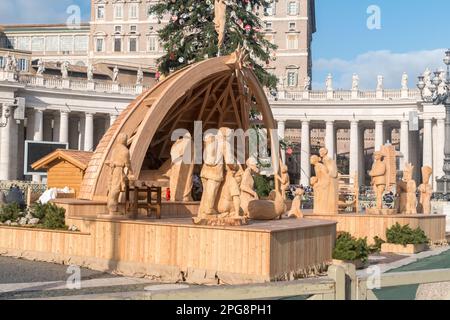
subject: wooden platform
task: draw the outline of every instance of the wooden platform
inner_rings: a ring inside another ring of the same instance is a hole
[[[306,271],[330,261],[336,234],[336,226],[334,222],[307,219],[299,220],[290,219],[265,222],[251,222],[250,225],[237,227],[193,226],[192,219],[134,220],[125,220],[115,221],[84,217],[69,217],[66,224],[79,226],[81,232],[63,232],[0,226],[0,254],[44,261],[78,265],[101,271],[108,271],[131,276],[148,276],[161,281],[185,281],[189,283],[248,283],[290,279],[294,279]]]
[[[409,224],[411,228],[415,228],[420,227],[430,239],[433,243],[438,243],[446,240],[445,227],[446,223],[445,219],[445,215],[424,215],[420,214],[414,215],[391,215],[387,216],[379,215],[359,214],[319,215],[309,212],[305,212],[305,218],[310,219],[317,219],[337,222],[337,232],[344,231],[351,233],[354,236],[360,238],[367,237],[368,243],[373,244],[373,238],[376,236],[386,240],[386,229],[398,223],[402,225]]]

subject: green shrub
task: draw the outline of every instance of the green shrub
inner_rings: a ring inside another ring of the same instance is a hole
[[[409,225],[401,226],[398,222],[394,226],[386,230],[386,237],[388,243],[405,245],[412,244],[425,244],[429,242],[429,240],[422,229],[418,228],[413,230]]]
[[[65,229],[67,228],[65,224],[65,209],[57,206],[53,204],[47,204],[45,210],[45,215],[42,221],[42,223],[45,228],[52,229]]]
[[[35,202],[30,208],[30,212],[34,218],[39,218],[37,219],[43,220],[45,216],[46,210],[48,206],[47,204],[43,204],[39,202]]]
[[[10,203],[12,204],[7,204],[2,206],[0,209],[0,222],[4,223],[5,222],[9,220],[9,221],[14,222],[21,216],[21,210],[20,206],[16,203]]]
[[[374,239],[374,244],[369,247],[369,249],[371,253],[377,253],[381,251],[381,247],[384,242],[385,244],[385,241],[377,236],[375,236]]]
[[[45,228],[52,229],[67,229],[65,222],[65,209],[59,207],[54,204],[50,203],[44,204],[37,202],[31,206],[30,211],[31,215],[35,218],[38,218],[40,221],[40,225]]]
[[[361,239],[357,239],[353,237],[348,232],[344,232],[339,234],[336,241],[336,245],[333,251],[333,259],[351,261],[360,260],[365,263],[368,259],[369,253],[369,248],[367,242],[367,238]]]

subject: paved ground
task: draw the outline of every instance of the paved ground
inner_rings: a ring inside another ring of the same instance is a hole
[[[127,292],[131,293],[141,291],[141,293],[148,284],[156,285],[151,280],[145,279],[122,277],[96,271],[85,269],[80,269],[81,275],[80,289],[68,289],[67,284],[69,277],[74,273],[68,272],[68,266],[3,257],[0,257],[0,299],[23,299],[46,298],[73,298],[92,294],[97,295],[105,295],[120,292]],[[72,286],[72,281],[68,283]]]

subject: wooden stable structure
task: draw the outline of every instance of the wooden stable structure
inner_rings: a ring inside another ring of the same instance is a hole
[[[332,221],[297,219],[276,220],[262,222],[254,221],[242,226],[200,226],[193,223],[199,207],[199,202],[161,202],[161,219],[146,217],[147,205],[131,219],[125,216],[105,217],[107,210],[108,183],[111,176],[110,162],[113,148],[117,143],[119,135],[127,134],[132,171],[137,181],[147,186],[168,187],[167,173],[171,166],[171,150],[174,130],[182,128],[189,132],[195,143],[202,144],[203,136],[197,141],[197,130],[204,132],[209,129],[230,128],[246,131],[250,126],[250,110],[258,110],[261,116],[261,122],[270,135],[278,129],[265,93],[252,70],[245,65],[242,52],[237,52],[232,55],[210,59],[187,67],[172,74],[150,90],[142,94],[125,109],[101,140],[87,167],[77,199],[58,199],[53,202],[66,209],[66,225],[77,225],[82,233],[70,233],[0,227],[0,239],[10,238],[0,242],[0,250],[39,260],[76,263],[98,270],[110,271],[130,275],[148,276],[165,281],[240,283],[294,279],[318,269],[331,261],[336,234],[336,223]],[[273,158],[277,153],[277,137],[269,136]],[[195,165],[194,173],[198,173],[202,165]],[[278,166],[278,159],[272,163]]]
[[[31,165],[33,169],[38,170],[47,169],[47,182],[48,188],[61,188],[68,187],[75,191],[76,197],[79,193],[84,176],[86,170],[93,154],[92,152],[89,152],[73,150],[58,149]]]

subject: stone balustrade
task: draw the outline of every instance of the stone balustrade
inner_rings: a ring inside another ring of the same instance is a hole
[[[71,78],[67,79],[63,79],[55,77],[47,77],[32,75],[17,75],[13,73],[0,70],[0,81],[6,81],[23,85],[30,87],[38,87],[42,88],[55,89],[79,91],[87,91],[101,93],[115,93],[123,95],[137,96],[149,88],[142,85],[137,85],[121,84],[110,81],[100,81],[102,80],[89,81],[86,79],[75,79]]]
[[[299,91],[288,91],[286,90],[278,91],[275,96],[269,93],[267,95],[271,101],[277,100],[282,101],[328,101],[333,102],[340,101],[363,100],[413,100],[417,101],[422,100],[419,89],[384,89],[382,90],[367,90],[363,91],[343,90],[335,90],[331,91],[323,90]]]

